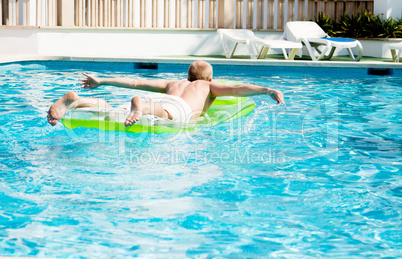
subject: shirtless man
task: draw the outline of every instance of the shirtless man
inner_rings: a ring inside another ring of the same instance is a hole
[[[166,93],[166,95],[159,95],[154,98],[149,98],[143,101],[140,97],[136,96],[131,100],[131,110],[125,122],[125,126],[129,126],[136,122],[144,115],[150,114],[163,118],[182,121],[190,119],[195,119],[207,111],[217,96],[248,96],[262,94],[267,94],[279,104],[285,104],[284,99],[281,91],[250,84],[241,84],[233,86],[226,85],[218,82],[212,81],[212,66],[208,63],[204,61],[195,61],[189,66],[188,73],[188,78],[184,80],[141,80],[125,78],[98,78],[83,74],[86,78],[79,80],[85,89],[92,89],[102,85],[109,85],[127,88],[151,91],[153,92]],[[54,126],[64,115],[68,110],[73,108],[90,107],[113,108],[113,107],[101,99],[87,97],[81,98],[74,92],[69,92],[50,107],[47,118],[49,123]]]

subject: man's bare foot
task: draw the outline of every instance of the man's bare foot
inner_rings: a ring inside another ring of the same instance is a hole
[[[143,114],[141,113],[143,112],[135,110],[131,112],[126,119],[125,123],[124,123],[126,127],[133,125],[135,123],[141,119]]]
[[[136,96],[132,98],[131,103],[131,111],[127,118],[126,119],[125,123],[124,123],[126,127],[130,126],[139,120],[140,120],[143,114],[142,109],[142,102],[140,98],[141,97]]]
[[[49,123],[53,126],[57,124],[57,123],[65,114],[67,112],[69,107],[71,103],[78,99],[80,97],[75,93],[73,92],[69,92],[53,104],[50,108],[48,112],[47,119]]]

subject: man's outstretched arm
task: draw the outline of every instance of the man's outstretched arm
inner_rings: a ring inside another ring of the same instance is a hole
[[[88,75],[84,73],[82,74],[86,77],[84,79],[80,79],[80,84],[82,84],[84,89],[92,89],[102,85],[108,85],[127,88],[143,90],[158,92],[166,92],[167,85],[173,81],[165,80],[140,80],[128,78],[99,78]]]
[[[241,84],[232,86],[223,84],[218,82],[212,82],[210,86],[211,86],[211,92],[214,97],[221,96],[247,96],[263,94],[267,94],[279,104],[285,104],[283,94],[281,91],[251,84]]]

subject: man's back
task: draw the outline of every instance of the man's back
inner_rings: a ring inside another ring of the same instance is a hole
[[[176,81],[169,83],[166,89],[166,94],[171,95],[177,96],[181,98],[188,104],[192,111],[199,116],[201,113],[206,112],[211,105],[215,98],[211,94],[210,86],[210,82],[203,80],[197,80],[191,82],[187,80],[183,80],[179,81]],[[199,112],[200,114],[197,114]]]

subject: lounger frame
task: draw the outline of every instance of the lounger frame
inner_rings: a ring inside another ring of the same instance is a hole
[[[292,21],[287,23],[285,29],[284,34],[284,38],[290,41],[301,42],[306,48],[310,56],[313,61],[326,60],[330,60],[335,52],[336,48],[344,48],[347,50],[350,57],[353,61],[358,61],[362,59],[363,53],[363,48],[360,42],[357,40],[341,38],[336,38],[339,39],[350,40],[348,41],[333,41],[322,29],[317,23],[309,21]],[[355,57],[352,50],[353,47],[358,47],[358,53]],[[318,55],[315,55],[317,51]]]
[[[302,38],[301,41],[308,51],[310,56],[313,61],[326,60],[330,60],[333,56],[337,47],[341,48],[345,48],[347,50],[351,60],[356,61],[360,61],[363,55],[363,48],[360,42],[356,40],[353,44],[349,45],[343,44],[337,44],[329,40],[329,36],[319,39],[312,39]],[[352,49],[354,47],[358,47],[358,51],[359,51],[357,56],[354,55]],[[314,51],[315,51],[319,54],[316,56]],[[320,49],[323,45],[324,49]],[[329,55],[326,55],[328,52],[329,51]]]
[[[399,63],[400,57],[402,53],[402,42],[398,42],[400,43],[391,44],[389,45],[389,49],[390,49],[393,61],[394,62]]]
[[[220,37],[225,54],[226,58],[232,58],[237,48],[238,44],[246,44],[251,59],[265,59],[270,48],[277,49],[282,49],[283,55],[286,60],[293,60],[298,50],[298,49],[302,48],[302,44],[300,43],[283,40],[266,40],[255,36],[251,30],[245,29],[218,29],[217,31]],[[228,41],[234,42],[234,46],[232,50],[229,49]],[[286,49],[291,49],[290,54],[287,54]]]

